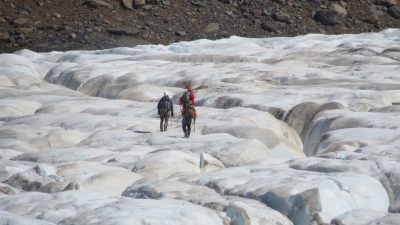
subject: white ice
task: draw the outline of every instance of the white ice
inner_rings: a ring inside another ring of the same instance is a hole
[[[235,37],[213,41],[207,40],[174,43],[168,46],[152,45],[101,50],[39,53],[23,50],[10,54],[0,54],[0,224],[183,224],[287,225],[358,224],[400,224],[400,146],[400,29],[391,29],[376,33],[333,36],[314,34],[289,38],[264,38],[254,39]],[[184,138],[179,119],[179,98],[189,83],[194,86],[198,116],[190,138]],[[175,117],[171,118],[167,132],[160,132],[156,104],[165,91],[174,101]]]

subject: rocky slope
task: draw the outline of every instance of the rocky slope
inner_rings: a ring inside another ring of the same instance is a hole
[[[400,27],[400,2],[396,0],[354,0],[350,1],[310,0],[180,0],[173,1],[167,0],[131,0],[33,0],[29,1],[21,0],[0,0],[0,52],[11,52],[24,48],[40,51],[84,49],[101,49],[122,46],[130,46],[149,43],[160,44],[167,44],[178,41],[201,39],[218,39],[234,35],[248,37],[292,36],[310,33],[325,33],[329,34],[369,32],[391,27]]]

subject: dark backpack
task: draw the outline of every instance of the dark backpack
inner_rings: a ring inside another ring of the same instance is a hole
[[[170,100],[167,98],[163,98],[160,103],[160,111],[164,113],[169,111],[171,110],[170,105]]]
[[[191,103],[189,96],[190,94],[188,92],[184,92],[180,99],[180,101],[182,104],[184,109],[187,109]]]

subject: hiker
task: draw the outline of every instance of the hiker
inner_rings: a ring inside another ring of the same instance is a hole
[[[169,117],[171,116],[174,117],[173,104],[170,98],[166,92],[164,92],[164,96],[159,100],[157,107],[158,111],[158,115],[160,116],[160,131],[167,131]]]
[[[194,106],[195,99],[192,87],[190,85],[186,92],[184,92],[180,99],[181,110],[182,118],[182,127],[184,134],[185,139],[190,137],[192,120],[196,121],[195,120],[197,115]]]

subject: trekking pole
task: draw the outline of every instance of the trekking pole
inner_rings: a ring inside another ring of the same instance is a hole
[[[194,118],[193,122],[194,128],[194,134],[196,130],[196,120]]]
[[[173,127],[173,121],[172,116],[171,114],[170,124],[171,130]]]
[[[194,126],[194,134],[196,130],[196,123],[197,117],[197,113],[195,110],[194,115],[195,115],[193,120]]]

